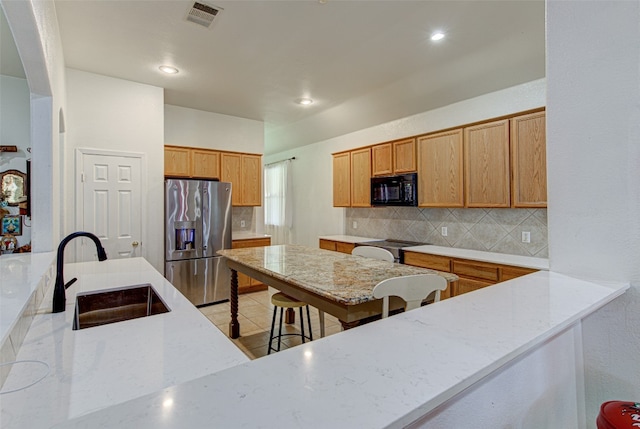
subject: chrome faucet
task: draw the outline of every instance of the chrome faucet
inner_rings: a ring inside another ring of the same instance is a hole
[[[63,312],[65,310],[66,302],[66,289],[74,283],[78,278],[74,278],[65,284],[63,279],[64,249],[68,242],[77,237],[87,237],[93,240],[96,246],[99,261],[103,261],[107,259],[107,256],[105,250],[100,241],[94,234],[86,232],[79,231],[71,234],[64,238],[60,243],[57,250],[57,267],[53,298],[53,313]]]

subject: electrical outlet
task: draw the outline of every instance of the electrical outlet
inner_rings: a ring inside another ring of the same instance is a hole
[[[447,227],[441,227],[441,234],[442,236],[446,236],[448,235],[448,231]]]
[[[353,229],[357,229],[358,228],[358,224],[357,221],[353,221],[352,224]]]
[[[528,231],[522,231],[522,242],[525,243],[530,243],[530,232]]]
[[[240,221],[240,225],[243,229],[244,228],[246,224],[247,223],[243,220]]]

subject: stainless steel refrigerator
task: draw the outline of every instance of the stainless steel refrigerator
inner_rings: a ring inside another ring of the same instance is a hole
[[[209,304],[229,299],[230,272],[222,257],[216,255],[217,250],[231,248],[231,235],[232,221],[231,198],[232,187],[230,183],[204,180],[165,179],[165,277],[186,297],[197,306]]]

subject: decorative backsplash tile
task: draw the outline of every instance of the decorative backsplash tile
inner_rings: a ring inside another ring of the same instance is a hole
[[[232,207],[232,231],[253,231],[254,207]],[[244,226],[241,225],[244,220]]]
[[[384,239],[388,238],[421,242],[442,246],[548,258],[547,223],[547,209],[489,209],[471,208],[463,209],[396,207],[383,207],[381,208],[350,208],[346,210],[346,227],[345,234],[350,235]],[[530,232],[530,243],[522,243],[522,231]],[[442,235],[441,227],[447,227],[447,236]],[[358,228],[353,228],[356,221]]]

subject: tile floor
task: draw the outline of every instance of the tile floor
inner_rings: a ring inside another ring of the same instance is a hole
[[[231,340],[243,351],[251,360],[267,355],[273,308],[270,301],[270,295],[276,291],[272,289],[268,291],[263,291],[239,295],[239,314],[238,318],[241,329],[241,338]],[[217,327],[226,335],[228,335],[230,316],[230,309],[229,302],[199,308],[201,312]],[[335,317],[325,314],[325,337],[342,331],[341,323]],[[317,310],[310,306],[312,330],[314,339],[320,338],[320,328]],[[281,346],[281,350],[302,344],[300,337],[283,337]],[[294,325],[287,325],[283,323],[283,329],[287,332],[299,332],[299,313],[296,309],[296,320]],[[279,314],[276,320],[276,330],[277,332]]]

